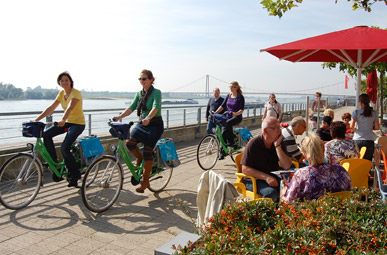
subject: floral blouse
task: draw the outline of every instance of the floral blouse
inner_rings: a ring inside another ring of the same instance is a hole
[[[336,192],[350,190],[352,186],[351,180],[349,175],[345,169],[341,166],[337,164],[325,163],[316,166],[308,166],[300,169],[296,172],[292,178],[288,188],[284,195],[285,202],[291,202],[298,199],[302,200],[309,200],[316,199],[323,195],[327,192]]]
[[[339,164],[340,161],[344,159],[354,158],[358,158],[359,154],[359,150],[357,145],[355,141],[353,140],[345,139],[343,140],[333,140],[325,144],[325,158],[327,158],[331,163],[335,163]]]

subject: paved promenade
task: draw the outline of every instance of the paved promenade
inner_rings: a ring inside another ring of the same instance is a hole
[[[0,206],[0,251],[1,255],[12,254],[135,254],[154,254],[154,250],[183,231],[192,233],[196,232],[195,223],[197,214],[196,195],[198,181],[203,171],[198,165],[196,159],[196,151],[199,140],[175,144],[182,164],[174,170],[170,183],[162,193],[154,194],[148,190],[141,194],[135,192],[135,187],[130,184],[129,171],[125,171],[125,182],[119,198],[115,205],[106,212],[99,214],[92,213],[83,205],[79,190],[72,188],[68,188],[66,182],[55,183],[51,181],[51,175],[46,171],[44,184],[35,200],[26,208],[16,211],[9,210]],[[214,171],[221,174],[231,181],[235,180],[235,166],[229,157],[216,164]],[[335,120],[339,120],[343,112],[351,112],[355,107],[343,107],[335,111]],[[255,137],[261,130],[256,129],[251,131]]]

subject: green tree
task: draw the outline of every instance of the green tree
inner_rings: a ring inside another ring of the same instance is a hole
[[[285,12],[289,11],[293,8],[296,7],[304,1],[302,0],[261,0],[260,2],[263,6],[269,13],[269,15],[273,16],[277,16],[281,18]],[[387,1],[385,0],[347,0],[348,2],[352,2],[352,9],[355,10],[362,9],[368,12],[372,12],[371,6],[376,3],[379,2],[384,2],[387,6]],[[339,0],[334,0],[336,4]]]

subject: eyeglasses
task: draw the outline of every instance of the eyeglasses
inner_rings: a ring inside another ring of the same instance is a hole
[[[141,79],[141,77],[137,79],[140,81],[144,81],[148,79],[149,78],[142,77]]]
[[[228,86],[231,88],[238,88],[235,86]]]

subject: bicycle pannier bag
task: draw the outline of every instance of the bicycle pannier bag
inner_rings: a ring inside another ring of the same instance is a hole
[[[159,156],[159,163],[158,161],[159,166],[162,166],[171,168],[176,167],[180,165],[180,163],[173,140],[170,138],[163,138],[158,141],[157,144]]]
[[[39,138],[42,137],[45,125],[43,122],[25,122],[23,123],[22,124],[22,135],[25,137],[35,137]]]
[[[103,153],[105,152],[103,147],[98,137],[91,136],[87,136],[87,137],[81,139],[80,142],[83,154],[85,158],[89,158]]]
[[[117,137],[123,140],[127,139],[129,134],[130,125],[129,124],[119,123],[111,123],[110,125],[112,126],[109,131],[110,133],[113,137]]]

